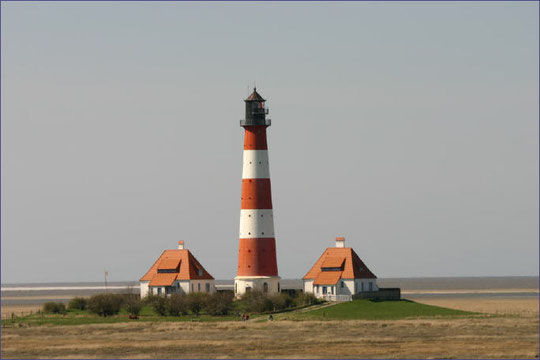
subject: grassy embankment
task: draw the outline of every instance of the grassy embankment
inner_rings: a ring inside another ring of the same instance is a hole
[[[475,316],[480,314],[471,312],[446,308],[437,306],[427,305],[407,300],[391,301],[383,301],[355,300],[355,301],[339,303],[333,306],[322,308],[300,313],[295,313],[288,317],[282,317],[283,319],[298,320],[395,320],[411,318],[454,317]]]
[[[436,306],[426,305],[406,300],[396,301],[379,301],[357,300],[349,302],[340,303],[326,307],[311,310],[304,308],[299,312],[293,311],[274,315],[276,320],[393,320],[413,318],[447,317],[458,317],[477,316],[477,313],[451,309]],[[48,314],[44,313],[30,315],[13,319],[2,320],[2,326],[76,325],[133,322],[171,322],[194,321],[209,322],[232,321],[239,321],[239,317],[234,315],[218,316],[212,316],[207,314],[178,316],[160,316],[153,311],[151,307],[145,306],[141,312],[138,320],[129,319],[129,315],[123,310],[119,315],[103,317],[83,311],[69,311],[65,314]],[[267,319],[267,315],[253,314],[251,318],[261,318]]]

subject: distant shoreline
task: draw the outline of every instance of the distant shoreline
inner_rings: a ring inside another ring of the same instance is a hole
[[[446,289],[504,289],[508,288],[521,289],[539,289],[539,276],[471,276],[469,277],[429,277],[395,278],[380,278],[377,280],[381,287],[399,287],[412,290],[433,289],[445,290]],[[62,282],[28,283],[1,283],[0,291],[7,291],[40,289],[47,290],[100,289],[105,289],[104,281],[96,281],[94,282]],[[108,282],[107,289],[122,289],[128,287],[139,287],[138,281],[116,281],[112,282]],[[288,287],[302,287],[302,279],[282,279],[283,286]],[[216,285],[232,285],[234,280],[215,280]]]

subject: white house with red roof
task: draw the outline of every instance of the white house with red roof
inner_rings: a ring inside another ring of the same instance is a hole
[[[309,292],[320,298],[327,298],[331,300],[349,300],[352,295],[362,292],[369,292],[378,291],[377,278],[367,267],[352,248],[345,246],[345,238],[337,237],[335,247],[326,249],[314,265],[303,278],[304,292]]]
[[[156,295],[167,295],[175,293],[186,294],[193,292],[201,292],[212,293],[216,291],[214,279],[204,268],[188,249],[184,249],[184,241],[178,241],[178,249],[172,250],[165,250],[144,276],[140,280],[140,290],[141,298],[151,294]]]

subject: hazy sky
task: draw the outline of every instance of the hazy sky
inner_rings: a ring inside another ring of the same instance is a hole
[[[205,3],[1,2],[1,119],[2,181],[1,282],[100,281],[108,268],[111,281],[138,280],[164,249],[173,249],[181,239],[216,279],[232,279],[236,273],[240,203],[243,131],[239,126],[249,85],[254,83],[268,102],[273,123],[268,132],[279,274],[285,278],[301,278],[336,236],[343,236],[378,277],[518,275],[538,275],[539,257],[539,102],[539,44],[538,3],[492,2],[465,3],[271,2]]]

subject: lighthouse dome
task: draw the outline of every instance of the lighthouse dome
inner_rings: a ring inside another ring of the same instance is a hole
[[[262,102],[266,101],[256,90],[256,88],[255,87],[253,91],[249,96],[249,97],[245,99],[246,102],[251,101],[259,101],[257,102],[264,101]]]

